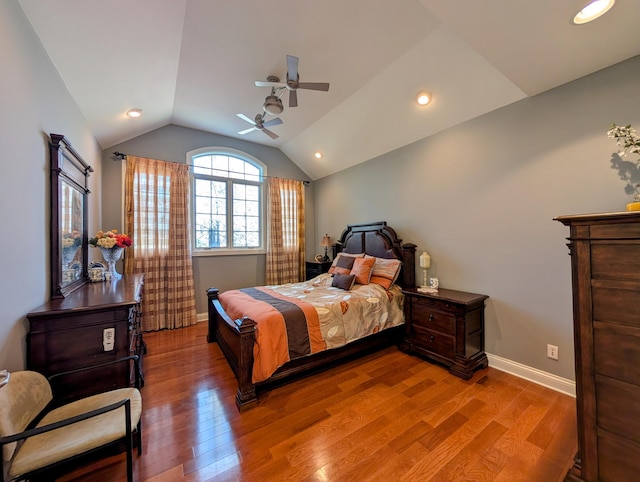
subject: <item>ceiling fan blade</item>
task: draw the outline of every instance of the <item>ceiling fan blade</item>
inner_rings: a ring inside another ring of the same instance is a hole
[[[306,89],[320,91],[328,91],[329,89],[329,83],[306,82],[301,82],[297,85],[299,89]]]
[[[287,55],[287,79],[297,81],[298,79],[298,58],[294,56]]]
[[[259,129],[273,139],[277,139],[279,136],[273,132],[265,128],[261,129]]]
[[[298,105],[297,94],[296,90],[291,90],[289,93],[289,107],[297,107]]]
[[[250,119],[250,118],[243,114],[240,113],[235,115],[239,116],[238,117],[253,125],[255,125],[255,124],[254,120]]]
[[[255,130],[257,130],[257,128],[256,127],[253,127],[246,129],[237,133],[243,135]]]
[[[286,83],[282,82],[264,81],[255,81],[255,85],[259,87],[275,87],[277,88],[282,87],[286,87]]]
[[[279,125],[283,124],[283,121],[279,118],[275,118],[263,123],[264,128],[265,127],[269,127],[272,126]]]

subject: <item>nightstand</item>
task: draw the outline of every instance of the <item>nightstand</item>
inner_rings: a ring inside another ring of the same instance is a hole
[[[310,279],[328,271],[332,263],[331,261],[323,262],[314,262],[316,261],[311,262],[307,261],[306,264],[306,280]]]
[[[424,356],[448,366],[450,373],[468,380],[476,369],[488,367],[488,362],[484,349],[484,305],[488,296],[440,288],[437,293],[422,293],[413,288],[403,290],[405,297],[405,333],[399,347],[404,352]]]

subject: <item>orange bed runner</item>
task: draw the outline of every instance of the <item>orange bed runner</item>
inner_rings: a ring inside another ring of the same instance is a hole
[[[268,378],[283,364],[293,359],[325,350],[326,345],[321,333],[318,314],[313,305],[298,299],[286,297],[266,287],[259,287],[228,291],[220,294],[219,298],[227,314],[233,319],[240,319],[246,316],[256,321],[256,338],[254,346],[254,362],[252,378],[253,384]]]

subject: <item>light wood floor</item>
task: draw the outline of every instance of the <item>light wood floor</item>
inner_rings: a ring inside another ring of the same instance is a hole
[[[491,368],[477,372],[471,380],[463,381],[436,364],[404,354],[393,347],[260,395],[260,406],[239,415],[234,404],[236,381],[217,345],[206,343],[206,322],[190,328],[144,334],[149,348],[144,363],[146,384],[143,390],[143,455],[135,458],[136,481],[170,482],[195,481],[514,481],[562,481],[576,450],[575,399]],[[124,455],[108,458],[63,477],[64,481],[125,481]]]

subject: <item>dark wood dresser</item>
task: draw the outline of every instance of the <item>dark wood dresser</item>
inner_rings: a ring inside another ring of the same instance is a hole
[[[571,255],[576,381],[578,449],[574,464],[566,476],[566,481],[638,481],[640,477],[640,211],[601,214],[562,216],[555,219],[570,227],[569,250]]]
[[[27,368],[48,375],[87,366],[111,361],[134,354],[139,355],[141,363],[145,346],[142,338],[140,306],[144,275],[125,275],[119,280],[85,284],[63,298],[51,300],[28,314],[30,328],[27,338]],[[71,400],[103,391],[132,384],[134,379],[133,363],[119,363],[103,368],[62,378],[51,385],[63,400]],[[109,346],[104,334],[108,335],[113,328],[113,347]]]
[[[476,369],[488,367],[488,362],[484,349],[484,310],[486,295],[478,294],[440,288],[437,293],[422,293],[413,288],[402,290],[405,295],[405,334],[400,344],[400,349],[408,353],[417,353],[447,365],[451,373],[464,379],[469,379]]]

